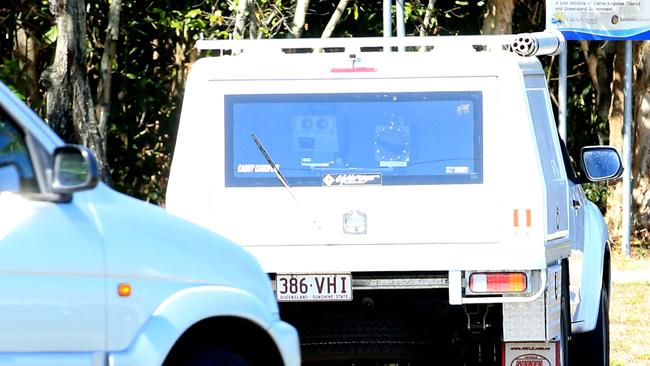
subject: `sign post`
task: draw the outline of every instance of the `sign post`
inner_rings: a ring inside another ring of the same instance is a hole
[[[567,40],[621,40],[626,41],[625,50],[625,74],[624,79],[625,89],[623,141],[623,160],[624,172],[623,176],[622,229],[622,252],[629,257],[630,251],[632,174],[632,112],[633,108],[632,81],[632,40],[650,40],[650,3],[646,0],[546,0],[546,28],[554,28],[562,32]]]
[[[624,255],[630,256],[631,250],[630,239],[632,227],[631,222],[631,208],[632,182],[633,138],[632,127],[633,119],[632,70],[632,50],[633,48],[632,41],[628,40],[625,43],[625,62],[624,85],[624,116],[623,139],[623,162],[624,172],[623,176],[622,219],[622,251]]]

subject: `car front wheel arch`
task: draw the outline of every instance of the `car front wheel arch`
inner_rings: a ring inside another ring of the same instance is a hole
[[[193,325],[179,338],[170,351],[164,362],[163,366],[218,365],[247,366],[283,366],[282,358],[274,342],[265,330],[249,320],[232,317],[217,317],[203,320]]]

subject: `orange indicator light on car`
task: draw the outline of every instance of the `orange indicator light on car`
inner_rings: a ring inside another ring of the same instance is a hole
[[[471,273],[469,280],[469,287],[472,292],[477,293],[502,293],[525,292],[527,288],[527,277],[525,273],[521,272],[488,272],[484,273]]]
[[[126,283],[120,283],[118,286],[118,295],[121,297],[127,297],[131,295],[132,291],[131,285]]]

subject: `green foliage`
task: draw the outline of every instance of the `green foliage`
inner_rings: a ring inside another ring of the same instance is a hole
[[[164,203],[164,194],[182,99],[183,88],[188,69],[198,56],[193,48],[195,41],[201,37],[222,39],[229,38],[233,32],[237,0],[190,1],[156,0],[123,0],[117,54],[113,67],[112,105],[107,137],[108,155],[115,187],[123,192],[159,204]],[[0,78],[41,114],[45,115],[43,97],[46,88],[41,79],[53,57],[57,33],[47,0],[33,2],[12,0],[10,5],[0,5],[0,34],[7,35],[0,43]],[[428,0],[415,0],[405,2],[405,27],[407,35],[419,35],[423,27],[427,35],[480,34],[485,3],[480,1],[437,0],[428,25],[423,26]],[[569,91],[569,149],[576,162],[578,146],[595,143],[606,134],[606,123],[597,118],[594,108],[594,93],[579,49],[572,43]],[[332,37],[363,36],[382,36],[382,1],[350,0]],[[288,38],[296,5],[294,0],[255,0],[255,15],[258,25],[258,38]],[[87,0],[88,47],[87,64],[92,89],[96,91],[99,78],[99,68],[108,21],[108,5],[107,1]],[[516,1],[513,23],[514,32],[540,31],[544,28],[544,3],[533,0]],[[337,5],[337,1],[311,0],[302,37],[320,37]],[[17,30],[20,26],[25,29],[38,41],[39,52],[36,61],[37,76],[31,79],[24,71],[25,67],[15,49]],[[603,186],[594,185],[587,188],[588,194],[602,204],[606,197]],[[543,60],[551,75],[557,75],[556,67],[548,58]],[[551,77],[552,93],[557,87],[557,81]]]
[[[610,194],[609,192],[607,183],[586,183],[582,185],[586,195],[589,200],[593,202],[598,206],[602,213],[604,213],[606,208],[607,200]]]
[[[0,79],[23,100],[38,112],[42,112],[43,106],[43,94],[44,90],[39,83],[40,73],[49,65],[48,52],[52,47],[48,37],[52,35],[53,26],[47,1],[43,0],[39,2],[10,0],[8,5],[0,5],[0,34],[2,38],[0,42]],[[28,43],[33,41],[37,46],[39,52],[36,56],[32,54],[26,55],[16,51],[20,48],[24,53]],[[36,76],[29,73],[27,57],[35,57],[34,69],[38,72]],[[28,39],[23,37],[28,34]]]
[[[24,79],[19,79],[14,76],[19,75],[20,71],[19,63],[17,59],[12,58],[10,59],[6,59],[0,66],[0,80],[4,80],[7,85],[18,97],[24,101],[26,100],[26,96],[22,93],[26,88]]]
[[[597,143],[601,140],[605,139],[608,134],[608,122],[598,117],[596,99],[596,91],[589,76],[586,62],[577,42],[571,42],[569,53],[569,74],[572,75],[567,85],[568,103],[569,108],[567,125],[568,133],[570,137],[569,141],[573,147],[573,156],[577,156],[579,147]]]

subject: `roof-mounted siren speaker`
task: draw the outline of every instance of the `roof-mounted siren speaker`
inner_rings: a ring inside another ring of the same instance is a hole
[[[554,30],[549,30],[542,32],[530,33],[515,35],[511,47],[512,51],[523,57],[546,55],[552,56],[561,53],[565,47],[566,42],[564,37],[561,32]]]

